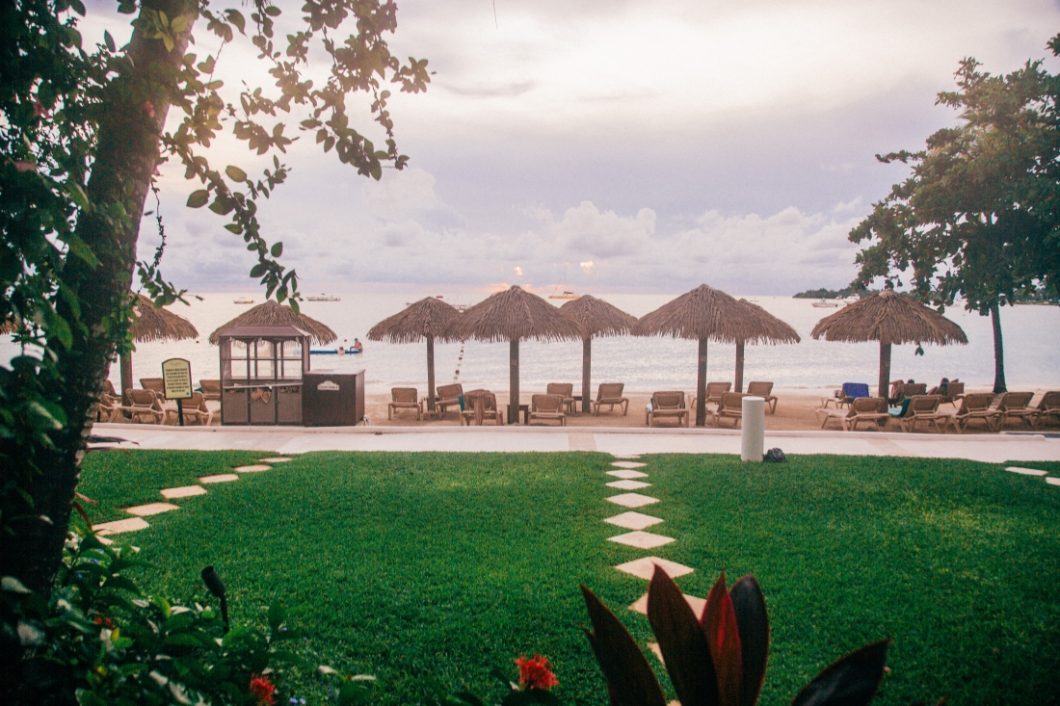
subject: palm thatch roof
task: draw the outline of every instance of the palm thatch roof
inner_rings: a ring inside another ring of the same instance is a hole
[[[336,340],[337,336],[334,331],[322,323],[304,314],[297,313],[289,306],[270,300],[248,310],[235,318],[219,327],[209,335],[210,344],[217,344],[219,335],[229,329],[239,327],[294,326],[310,334],[312,341],[319,344],[326,344]]]
[[[426,297],[410,305],[401,311],[381,321],[371,328],[367,334],[368,340],[396,343],[412,343],[427,337],[440,337],[456,318],[460,316],[460,312],[451,305],[434,297]]]
[[[446,332],[445,337],[451,340],[473,339],[494,342],[530,339],[544,340],[581,339],[583,332],[580,325],[560,313],[559,309],[540,297],[530,293],[517,286],[513,286],[506,290],[492,295],[483,301],[467,309],[461,316],[454,320]]]
[[[921,343],[925,342],[938,344],[967,343],[967,337],[958,325],[906,294],[886,290],[878,294],[867,296],[820,320],[811,332],[814,339],[851,342],[878,341],[883,344]]]
[[[565,303],[560,308],[561,313],[581,325],[584,337],[599,335],[608,336],[616,336],[630,333],[637,322],[636,318],[605,301],[589,295],[584,295],[576,299]]]
[[[704,339],[729,342],[754,339],[756,332],[748,319],[745,307],[728,294],[704,284],[680,296],[642,317],[634,328],[633,333],[641,336],[658,335],[697,340]]]
[[[747,343],[799,343],[801,339],[797,332],[788,324],[771,314],[760,306],[741,297],[739,303],[745,308],[748,321],[755,334],[742,340]]]
[[[198,337],[198,331],[190,321],[161,307],[156,306],[149,298],[142,294],[137,294],[133,309],[132,335],[134,340],[138,342],[146,342],[168,340],[193,339]]]

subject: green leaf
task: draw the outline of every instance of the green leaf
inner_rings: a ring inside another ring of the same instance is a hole
[[[245,29],[246,21],[244,16],[238,11],[233,9],[229,9],[224,13],[228,19],[241,33],[245,33]]]
[[[259,263],[252,267],[249,274],[250,277],[260,277],[266,273],[267,269],[264,264]]]
[[[281,257],[283,250],[283,246],[282,242],[276,242],[271,248],[271,253],[272,257],[277,258]]]
[[[223,227],[227,230],[235,234],[241,234],[243,231],[243,227],[238,223],[228,223]]]
[[[104,42],[109,51],[114,52],[116,51],[116,44],[112,36],[109,31],[104,30]]]
[[[0,581],[0,590],[7,592],[26,595],[31,593],[30,589],[26,588],[17,578],[10,576],[4,576]]]
[[[237,166],[233,165],[228,165],[225,170],[226,175],[235,182],[244,182],[247,180],[247,176],[246,172]]]
[[[209,200],[209,192],[204,189],[193,191],[189,196],[186,205],[190,208],[200,208],[206,204]]]

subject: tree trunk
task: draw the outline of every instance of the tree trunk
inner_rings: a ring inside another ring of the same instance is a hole
[[[434,336],[427,336],[427,373],[428,379],[427,408],[429,413],[433,412],[435,404],[435,373],[434,350]]]
[[[1000,304],[996,299],[991,306],[990,311],[993,339],[995,366],[995,374],[993,391],[996,395],[1007,391],[1004,368],[1004,356],[1002,330],[1000,319]]]
[[[132,354],[127,352],[120,355],[120,388],[118,392],[123,404],[130,404],[130,400],[126,396],[125,391],[134,387],[133,379]]]
[[[510,341],[510,394],[508,418],[508,424],[518,424],[519,390],[519,340],[515,338]]]
[[[745,345],[744,341],[737,341],[735,353],[735,369],[734,392],[743,392],[744,357],[745,349]]]
[[[878,389],[878,395],[884,399],[888,399],[891,361],[892,344],[880,342],[879,368]]]
[[[20,460],[19,477],[30,478],[24,487],[35,503],[31,513],[20,512],[24,519],[10,523],[15,533],[0,541],[0,575],[15,576],[31,589],[46,594],[59,566],[86,440],[120,326],[114,315],[126,304],[134,267],[136,243],[145,200],[159,157],[159,139],[175,86],[176,72],[185,53],[193,24],[189,20],[186,31],[176,36],[174,50],[167,53],[161,40],[145,38],[142,31],[135,28],[130,42],[128,67],[108,86],[104,100],[106,108],[98,128],[96,156],[86,190],[92,208],[80,212],[75,232],[89,246],[100,263],[96,267],[70,255],[62,266],[61,287],[80,304],[80,313],[74,312],[60,295],[56,308],[70,325],[74,339],[68,349],[57,340],[49,340],[49,348],[57,353],[56,378],[42,381],[45,397],[60,404],[68,420],[64,427],[53,434],[54,448]],[[148,8],[161,9],[170,17],[197,12],[195,3],[178,0],[156,0],[143,3],[141,13]],[[12,507],[2,508],[6,520]]]
[[[585,337],[583,341],[582,380],[582,414],[589,414],[590,410],[591,401],[591,337]]]
[[[707,348],[708,342],[707,338],[700,338],[698,342],[697,377],[697,389],[696,422],[696,427],[704,427],[706,423],[706,381],[707,359]]]

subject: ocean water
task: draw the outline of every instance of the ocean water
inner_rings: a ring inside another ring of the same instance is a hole
[[[812,301],[787,297],[747,297],[792,326],[803,340],[795,345],[746,345],[744,380],[772,380],[778,389],[829,390],[848,380],[875,383],[878,373],[878,343],[837,343],[813,340],[809,334],[816,322],[837,309],[812,307]],[[407,303],[435,293],[411,292],[406,294],[338,292],[339,302],[303,302],[302,311],[328,325],[343,339],[360,338],[366,347],[362,355],[310,357],[313,370],[355,371],[364,368],[367,394],[387,394],[391,386],[415,386],[426,392],[426,343],[400,344],[367,341],[367,330],[379,321],[401,310]],[[695,388],[697,342],[683,339],[622,336],[592,340],[593,386],[602,381],[622,381],[630,392]],[[1002,317],[1008,389],[1060,388],[1060,306],[1027,306],[1004,307]],[[994,363],[990,319],[953,307],[945,314],[965,330],[969,344],[939,347],[925,344],[923,357],[914,355],[915,345],[894,346],[892,354],[892,376],[935,384],[942,376],[964,380],[970,388],[992,386]],[[207,293],[187,306],[176,304],[169,308],[192,322],[201,334],[198,340],[138,344],[133,357],[134,378],[161,376],[161,361],[175,356],[189,359],[194,379],[219,377],[219,350],[206,341],[210,333],[251,306],[234,303],[238,293]],[[506,392],[509,382],[508,343],[435,343],[436,383],[460,381],[466,389],[481,387]],[[520,343],[521,391],[542,391],[548,382],[572,382],[581,387],[581,341],[547,342],[525,341]],[[666,294],[595,294],[636,317],[644,315],[681,293]],[[735,345],[711,342],[708,348],[708,380],[733,380]],[[482,300],[488,293],[468,290],[442,293],[448,303],[472,305]],[[0,351],[5,360],[18,350],[5,336]],[[109,376],[118,386],[119,368],[114,363]],[[261,292],[246,294],[260,304]]]

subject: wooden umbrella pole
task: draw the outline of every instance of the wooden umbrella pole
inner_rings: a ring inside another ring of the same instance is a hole
[[[591,337],[587,337],[583,339],[582,382],[582,402],[581,406],[583,414],[589,414],[590,409],[591,364]]]
[[[885,399],[888,399],[891,356],[891,344],[880,342],[880,348],[879,371],[879,396]]]
[[[707,345],[708,341],[706,337],[700,337],[698,343],[698,364],[697,387],[696,424],[699,427],[704,427],[706,422],[706,380],[707,358]]]
[[[519,400],[519,342],[518,338],[513,338],[510,342],[510,395],[508,421],[512,424],[518,423]]]
[[[745,351],[745,344],[743,340],[736,341],[736,361],[734,385],[735,392],[743,392],[744,355]]]
[[[428,380],[427,407],[428,413],[434,412],[435,403],[435,374],[434,351],[434,338],[431,334],[426,337],[427,347],[427,376]]]

